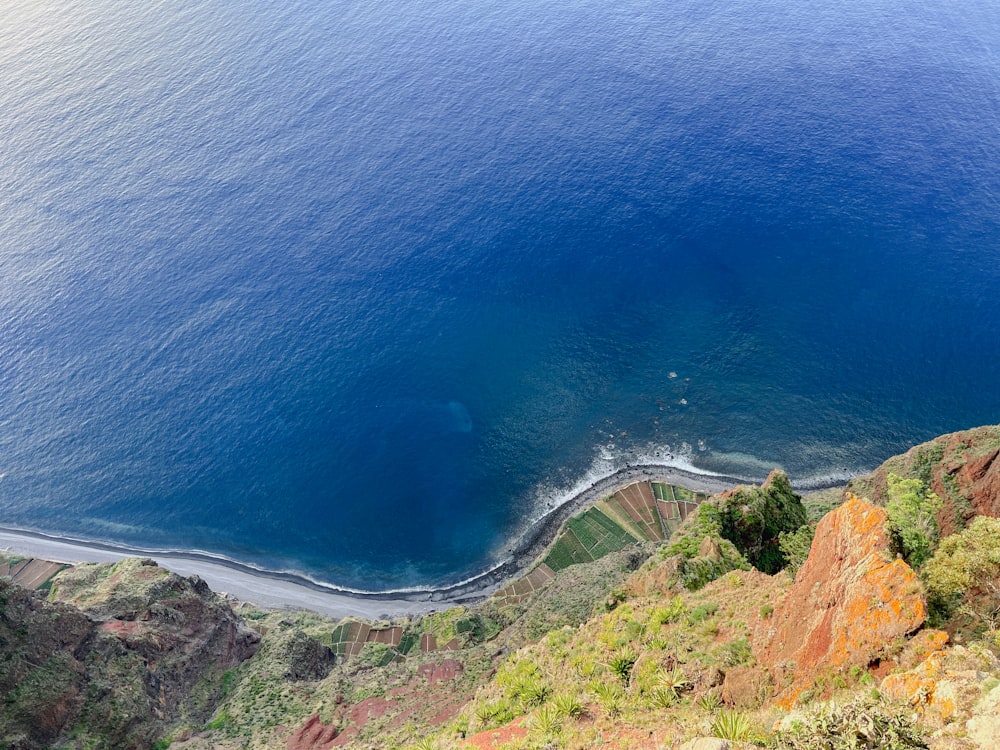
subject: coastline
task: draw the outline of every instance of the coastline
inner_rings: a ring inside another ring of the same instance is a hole
[[[640,481],[661,481],[691,490],[713,494],[750,481],[714,474],[691,472],[671,466],[643,464],[624,468],[590,482],[566,500],[548,510],[511,544],[504,559],[491,568],[465,580],[443,586],[382,591],[361,591],[320,582],[295,572],[266,570],[234,560],[202,552],[145,549],[62,537],[24,529],[0,527],[0,548],[21,554],[64,563],[113,562],[129,557],[149,557],[165,568],[184,576],[198,575],[215,591],[268,609],[304,609],[334,617],[358,617],[368,620],[393,619],[410,615],[421,615],[452,606],[482,600],[510,581],[526,573],[550,544],[566,519],[621,487]],[[821,488],[811,484],[808,489]]]

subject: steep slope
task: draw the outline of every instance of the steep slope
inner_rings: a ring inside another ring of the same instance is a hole
[[[200,724],[209,716],[222,691],[226,672],[254,654],[258,639],[200,579],[179,577],[147,560],[130,559],[117,564],[85,565],[59,573],[53,580],[49,598],[0,580],[3,608],[0,617],[0,685],[6,698],[0,718],[0,743],[23,750],[46,747],[147,748],[173,724],[182,720]]]
[[[890,458],[870,474],[850,480],[849,487],[854,493],[883,506],[888,496],[888,475],[892,473],[902,477],[918,479],[944,501],[938,517],[942,538],[964,528],[974,516],[1000,517],[1000,425],[990,425],[948,434],[914,447],[902,455]]]

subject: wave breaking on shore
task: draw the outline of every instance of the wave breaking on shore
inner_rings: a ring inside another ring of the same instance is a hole
[[[496,562],[487,569],[459,581],[433,586],[416,586],[374,591],[337,585],[294,570],[273,570],[208,551],[143,548],[97,540],[80,539],[29,529],[0,527],[0,542],[13,551],[67,563],[111,561],[133,556],[150,557],[176,572],[201,576],[215,589],[264,606],[313,609],[340,616],[352,614],[372,618],[418,614],[449,605],[467,603],[484,598],[509,581],[527,572],[555,537],[564,520],[621,487],[640,481],[661,481],[694,491],[716,493],[737,485],[761,481],[723,475],[696,468],[688,455],[661,450],[620,457],[599,457],[584,475],[569,488],[540,487],[532,504],[538,511],[496,551]],[[812,490],[841,484],[850,477],[830,475],[794,483],[797,489]]]

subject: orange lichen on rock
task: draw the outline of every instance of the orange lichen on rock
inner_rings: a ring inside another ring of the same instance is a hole
[[[828,514],[818,525],[810,554],[785,598],[777,605],[771,618],[760,623],[754,634],[754,649],[759,662],[780,674],[790,675],[787,688],[779,698],[779,703],[788,704],[820,673],[849,666],[866,666],[880,655],[887,644],[918,629],[926,618],[926,606],[916,574],[903,561],[892,558],[886,527],[886,512],[851,494],[842,506]]]
[[[880,690],[886,695],[907,701],[924,717],[944,723],[952,719],[957,711],[957,699],[955,690],[951,682],[945,679],[944,660],[946,654],[942,651],[934,651],[914,669],[902,673],[889,675],[881,682]]]

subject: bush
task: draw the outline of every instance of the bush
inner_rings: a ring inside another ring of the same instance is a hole
[[[562,732],[562,717],[555,709],[545,706],[536,711],[526,722],[529,737],[538,745],[544,746],[553,744]]]
[[[778,538],[778,544],[782,554],[787,562],[787,568],[793,575],[804,564],[809,555],[815,531],[814,527],[806,524],[791,532],[780,532]]]
[[[751,741],[754,737],[754,727],[750,719],[745,715],[736,711],[728,710],[721,710],[712,721],[710,729],[712,736],[736,742],[744,742]]]
[[[706,602],[691,610],[687,617],[687,621],[689,626],[693,627],[704,622],[718,611],[718,605],[714,602]]]
[[[826,704],[794,721],[789,728],[777,730],[770,745],[777,750],[905,750],[926,749],[927,745],[905,710],[896,710],[870,697],[862,697],[844,705]]]
[[[675,596],[665,607],[658,607],[653,610],[650,616],[650,621],[653,626],[660,626],[672,623],[679,619],[686,612],[686,606],[683,599],[679,596]]]
[[[723,661],[725,665],[730,667],[743,665],[751,661],[753,657],[753,653],[748,640],[744,638],[725,644],[722,649]]]
[[[504,690],[504,696],[507,701],[524,709],[528,709],[544,704],[551,693],[551,688],[542,680],[542,673],[538,665],[527,659],[517,659],[503,665],[495,678],[496,684]]]
[[[567,718],[577,718],[585,714],[585,707],[575,695],[567,694],[561,694],[552,699],[552,706],[558,715]]]
[[[608,664],[610,669],[619,679],[623,685],[628,685],[630,680],[632,671],[635,664],[638,659],[639,654],[632,648],[625,646],[620,649],[613,655]]]
[[[609,717],[617,717],[621,712],[625,699],[625,695],[620,683],[611,684],[600,681],[595,681],[590,684],[591,689],[597,697],[598,701]]]
[[[514,719],[516,715],[510,703],[505,700],[500,700],[492,702],[480,704],[476,706],[474,712],[475,726],[479,729],[491,729],[508,723]]]
[[[888,501],[886,507],[888,518],[888,527],[898,551],[902,553],[904,560],[914,568],[921,566],[933,553],[938,541],[939,531],[936,514],[943,505],[939,497],[927,489],[922,481],[915,479],[904,479],[890,472],[888,476]]]
[[[932,609],[939,617],[946,617],[961,608],[993,629],[997,628],[1000,608],[1000,519],[977,516],[965,530],[945,538],[932,558],[924,565],[922,572]]]

